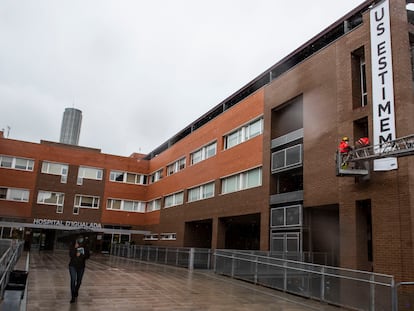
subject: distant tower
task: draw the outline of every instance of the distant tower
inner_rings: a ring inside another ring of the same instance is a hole
[[[82,113],[80,110],[73,108],[66,108],[63,117],[61,128],[60,139],[60,143],[62,143],[74,145],[78,145],[80,133],[82,117]]]

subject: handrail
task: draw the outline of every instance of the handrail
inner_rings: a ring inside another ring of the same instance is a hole
[[[0,266],[5,267],[0,270],[2,274],[0,278],[0,298],[3,299],[4,293],[8,280],[10,272],[11,272],[20,256],[23,249],[24,242],[15,240],[0,240],[1,241],[6,241],[10,243],[10,244],[4,255],[0,258]]]
[[[344,279],[361,281],[363,282],[370,283],[392,287],[392,283],[385,283],[369,279],[359,278],[355,278],[351,277],[332,273],[295,267],[291,266],[285,265],[290,262],[296,264],[311,266],[317,266],[322,268],[326,271],[326,268],[329,268],[341,271],[352,272],[356,272],[360,274],[366,274],[370,276],[374,273],[365,271],[349,269],[345,268],[333,267],[324,266],[316,264],[309,264],[307,263],[288,260],[282,260],[284,264],[277,264],[268,262],[264,262],[268,265],[271,266],[284,268],[288,268],[292,270],[311,273],[321,275],[336,277]],[[265,263],[260,261],[237,257],[238,260],[250,262],[256,262]],[[394,278],[390,275],[375,273],[374,275],[392,279]],[[215,253],[215,256],[219,256],[229,258],[234,258],[234,256],[226,255],[219,254]],[[269,258],[270,257],[259,256],[251,255],[255,257]],[[236,252],[235,254],[245,254]]]
[[[399,308],[398,303],[398,289],[400,286],[409,285],[414,285],[414,282],[412,281],[404,281],[395,284],[393,290],[393,304],[392,302],[393,309],[391,310],[396,311],[398,311]]]
[[[395,311],[392,307],[395,295],[394,284],[394,276],[339,267],[327,266],[258,255],[254,255],[234,250],[216,250],[214,254],[215,260],[215,273],[221,274],[286,292],[292,293],[303,297],[310,298],[340,306],[353,309],[374,311],[377,307]]]

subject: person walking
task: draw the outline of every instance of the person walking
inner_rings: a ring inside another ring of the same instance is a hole
[[[85,268],[85,263],[87,259],[89,259],[90,254],[88,246],[85,242],[84,238],[80,235],[70,247],[69,252],[70,259],[69,266],[70,278],[71,298],[70,303],[74,303],[76,300],[82,280]]]

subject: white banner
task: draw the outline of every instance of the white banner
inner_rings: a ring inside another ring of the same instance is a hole
[[[391,36],[390,29],[389,0],[385,0],[370,10],[370,16],[371,47],[372,69],[373,129],[373,145],[378,147],[373,150],[377,153],[381,152],[381,144],[396,139],[395,126],[394,103],[393,71],[392,64]],[[386,171],[398,168],[397,158],[386,158],[382,159],[374,160],[374,171]]]

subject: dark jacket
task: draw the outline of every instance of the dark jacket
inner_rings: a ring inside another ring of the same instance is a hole
[[[69,254],[70,258],[69,266],[72,266],[76,268],[76,269],[80,269],[85,267],[85,262],[90,256],[89,248],[85,245],[82,244],[75,248],[75,244],[72,244],[69,250]],[[76,253],[80,253],[79,257]]]

